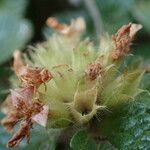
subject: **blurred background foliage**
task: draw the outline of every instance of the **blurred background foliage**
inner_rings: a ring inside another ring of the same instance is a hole
[[[45,21],[49,16],[53,16],[57,17],[60,21],[65,22],[69,22],[73,18],[80,16],[82,16],[86,19],[87,27],[86,35],[90,36],[91,40],[96,41],[97,37],[105,33],[105,30],[111,34],[115,33],[117,29],[121,26],[130,22],[134,22],[142,24],[143,28],[138,35],[134,44],[132,48],[134,54],[143,59],[144,65],[148,65],[150,62],[150,0],[85,0],[0,0],[0,101],[2,102],[8,92],[9,86],[9,79],[12,73],[11,67],[12,63],[12,54],[15,49],[25,50],[27,46],[36,43],[43,41],[52,32],[45,25]],[[0,128],[0,149],[6,149],[5,144],[10,135],[5,133],[4,129]],[[44,142],[44,135],[42,141],[38,139],[39,136],[33,135],[33,137],[36,137],[36,140],[31,140],[31,148],[28,145],[28,149],[38,149],[40,143]],[[55,149],[55,142],[52,143],[54,147],[50,149]],[[23,145],[22,149],[27,146]],[[36,142],[39,144],[34,144]]]

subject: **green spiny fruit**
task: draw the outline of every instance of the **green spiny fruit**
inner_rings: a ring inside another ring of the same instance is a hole
[[[133,24],[130,23],[124,26],[114,35],[112,40],[108,35],[101,38],[99,47],[96,47],[87,37],[85,40],[81,40],[81,36],[85,25],[83,18],[78,18],[72,21],[71,25],[61,24],[54,18],[49,18],[46,23],[56,31],[46,42],[30,48],[30,59],[25,55],[23,63],[18,52],[14,53],[14,70],[16,74],[21,80],[23,89],[30,89],[28,93],[27,98],[29,97],[29,93],[32,95],[31,104],[27,104],[22,100],[26,105],[20,103],[20,99],[24,99],[23,94],[26,96],[27,92],[13,91],[10,99],[12,99],[13,103],[17,109],[27,106],[31,107],[29,115],[23,114],[26,121],[21,127],[22,131],[24,125],[26,128],[26,122],[30,123],[31,125],[36,122],[49,128],[62,128],[77,124],[83,125],[92,119],[97,113],[104,109],[109,109],[120,104],[134,99],[142,90],[138,88],[141,79],[144,71],[137,67],[136,69],[131,71],[127,69],[122,72],[118,71],[121,64],[122,64],[130,49],[131,44],[137,31],[141,28],[141,25]],[[8,144],[9,147],[15,147],[18,143],[14,137]],[[44,105],[47,111],[46,115],[41,113],[44,109]],[[8,125],[8,120],[3,121],[4,126]],[[39,115],[38,118],[35,119],[35,115]],[[29,65],[27,66],[23,65],[24,63]],[[16,96],[16,94],[20,94],[21,96]],[[46,124],[42,123],[47,120]],[[26,134],[21,137],[26,137]],[[37,108],[37,102],[39,107]]]

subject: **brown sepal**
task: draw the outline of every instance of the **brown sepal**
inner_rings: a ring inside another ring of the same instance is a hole
[[[114,61],[119,59],[126,55],[129,52],[133,39],[134,41],[135,35],[137,32],[137,31],[141,29],[143,27],[139,24],[134,24],[130,23],[126,25],[123,25],[118,31],[112,38],[114,42],[115,46],[115,51],[113,51],[111,56],[113,60]]]
[[[33,124],[31,119],[27,119],[29,120],[25,120],[21,122],[20,127],[17,133],[14,134],[12,138],[8,141],[7,146],[8,147],[15,147],[21,142],[23,138],[26,138],[27,143],[29,143],[30,137],[30,129],[31,129]]]
[[[36,90],[40,84],[45,83],[52,79],[52,75],[47,69],[43,69],[38,67],[33,68],[26,65],[24,65],[23,61],[22,63],[21,55],[20,51],[15,51],[14,54],[14,59],[13,68],[15,72],[19,79],[20,78],[22,82],[22,84],[24,87],[29,86],[34,86]]]
[[[98,76],[103,74],[103,69],[100,63],[92,63],[94,64],[90,64],[86,70],[87,71],[85,71],[87,75],[90,80],[95,80]]]

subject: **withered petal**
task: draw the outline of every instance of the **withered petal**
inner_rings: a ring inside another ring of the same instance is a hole
[[[45,127],[47,123],[48,113],[49,107],[46,105],[44,105],[43,108],[43,110],[39,113],[33,116],[32,117],[33,120],[39,124]]]
[[[41,84],[46,82],[50,80],[51,78],[52,80],[52,76],[51,74],[47,69],[43,69],[38,67],[33,68],[23,64],[21,57],[21,52],[19,51],[15,51],[14,56],[14,61],[13,68],[15,72],[18,77],[19,78],[20,78],[24,87],[29,86],[34,86],[36,88]]]
[[[77,19],[71,21],[70,25],[64,24],[59,23],[57,19],[53,17],[49,17],[46,22],[47,25],[60,33],[66,35],[70,37],[71,36],[77,35],[78,34],[82,32],[85,28],[85,22],[83,18],[82,17],[78,17]]]
[[[8,147],[15,147],[21,142],[23,138],[26,138],[27,142],[28,143],[30,139],[30,129],[31,129],[33,124],[31,120],[26,120],[22,122],[19,129],[17,133],[14,134],[12,138],[8,141],[7,146]]]
[[[30,106],[32,103],[32,99],[34,91],[34,87],[30,86],[28,87],[26,87],[21,89],[9,90],[11,91],[11,95],[13,106],[15,106],[17,109],[19,107],[21,102],[23,102],[28,106]]]
[[[87,75],[90,80],[95,80],[98,76],[103,74],[103,66],[102,68],[101,64],[97,63],[92,63],[94,64],[90,64],[85,71]]]
[[[134,24],[130,23],[126,25],[124,25],[120,28],[116,34],[116,35],[113,36],[113,40],[115,45],[115,51],[113,51],[111,56],[113,60],[117,60],[121,58],[127,54],[129,52],[130,48],[131,45],[133,40],[134,40],[135,35],[137,32],[138,31],[142,28],[142,25],[138,24]]]
[[[129,36],[132,38],[134,38],[135,34],[142,28],[142,25],[140,24],[131,24]]]
[[[56,30],[61,32],[66,26],[66,25],[59,23],[57,19],[53,17],[49,17],[46,22],[47,25],[52,28]]]

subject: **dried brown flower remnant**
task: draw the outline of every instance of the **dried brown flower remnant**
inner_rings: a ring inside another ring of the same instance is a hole
[[[103,69],[101,65],[98,63],[93,63],[95,64],[90,64],[87,69],[86,71],[85,71],[88,76],[90,80],[94,80],[100,75],[103,73]]]
[[[138,24],[134,24],[130,23],[126,25],[125,25],[120,28],[116,34],[116,35],[113,36],[113,40],[115,45],[115,51],[113,51],[112,55],[112,59],[115,60],[117,60],[121,58],[127,54],[129,52],[130,48],[131,45],[133,40],[134,40],[135,35],[139,29],[140,30],[142,27],[142,25]]]
[[[73,36],[78,34],[84,30],[85,28],[85,23],[84,19],[80,17],[75,20],[72,20],[70,25],[63,24],[59,23],[57,19],[53,17],[49,17],[46,22],[46,24],[50,27],[54,29],[60,33],[68,36]]]
[[[49,17],[46,22],[47,25],[52,28],[58,31],[60,31],[64,30],[65,27],[67,27],[67,25],[59,23],[57,19],[53,17]]]
[[[21,79],[23,82],[24,86],[33,85],[31,86],[37,87],[43,83],[44,83],[50,80],[51,78],[52,80],[52,76],[51,74],[48,70],[39,68],[33,68],[35,69],[27,67],[26,69],[26,73],[25,73],[21,75]]]
[[[33,116],[32,119],[39,124],[45,127],[47,122],[48,115],[48,111],[49,107],[45,105],[43,106],[43,110],[39,113]]]
[[[23,121],[22,122],[20,126],[20,128],[16,134],[14,134],[14,136],[8,141],[7,146],[10,147],[14,147],[18,145],[24,137],[25,138],[26,138],[27,143],[29,143],[30,137],[30,129],[31,129],[33,124],[31,119]]]
[[[24,115],[24,117],[22,121],[21,122],[20,127],[17,133],[14,134],[12,138],[8,141],[8,145],[6,146],[10,147],[14,147],[18,145],[24,137],[25,139],[26,137],[27,143],[29,143],[30,137],[30,129],[31,129],[34,122],[34,119],[33,121],[32,116],[37,115],[43,110],[43,105],[42,105],[39,103],[33,103],[33,105],[29,107],[28,105],[28,107],[24,105],[23,105],[21,110],[20,108],[20,112],[22,109],[22,115]]]
[[[18,145],[24,137],[25,139],[26,137],[27,142],[29,142],[30,136],[30,129],[31,129],[34,122],[36,122],[44,126],[46,126],[47,119],[48,113],[48,106],[47,106],[42,103],[37,99],[34,99],[34,95],[37,90],[36,90],[42,83],[46,84],[45,83],[51,79],[52,79],[52,75],[51,74],[48,70],[39,68],[40,67],[32,68],[31,67],[24,65],[24,64],[21,58],[21,54],[19,51],[15,51],[14,55],[14,59],[13,68],[17,76],[21,79],[23,87],[19,89],[10,90],[11,92],[11,98],[9,95],[9,104],[6,100],[7,106],[5,110],[4,108],[4,112],[7,116],[0,122],[7,128],[8,131],[12,131],[13,128],[15,124],[19,121],[21,121],[20,129],[18,131],[9,141],[8,143],[8,147],[14,147]],[[7,109],[11,108],[10,111]]]
[[[50,80],[51,78],[52,80],[52,76],[50,72],[46,69],[42,69],[38,67],[34,68],[28,67],[30,66],[25,66],[22,61],[21,56],[21,55],[20,51],[15,51],[14,56],[14,62],[13,67],[16,74],[21,80],[23,82],[23,86],[34,86],[34,88],[36,88],[43,83],[44,83]]]
[[[19,111],[21,112],[23,116],[23,120],[21,122],[20,127],[17,133],[16,132],[13,136],[8,142],[7,146],[10,147],[14,147],[18,145],[22,140],[24,138],[26,138],[27,143],[29,143],[30,137],[30,129],[32,128],[34,121],[35,120],[31,117],[38,116],[43,110],[43,106],[42,104],[38,102],[34,102],[31,106],[29,104],[29,106],[24,103],[22,102],[24,101],[20,101],[20,107],[18,107]]]
[[[33,101],[33,98],[34,90],[33,86],[29,86],[21,89],[19,89],[11,90],[11,98],[9,95],[9,99],[6,99],[6,103],[2,105],[8,106],[4,109],[5,114],[7,114],[7,116],[0,122],[9,130],[7,131],[12,131],[13,128],[15,124],[19,121],[21,121],[20,127],[17,133],[14,134],[12,138],[8,141],[8,147],[14,147],[18,145],[21,141],[25,137],[28,143],[30,139],[30,129],[31,129],[34,122],[36,122],[44,126],[46,126],[47,119],[48,113],[48,106],[42,104],[39,100]],[[12,108],[9,110],[7,109]]]
[[[29,106],[30,104],[31,106],[34,91],[34,87],[32,86],[28,86],[30,87],[26,87],[21,89],[9,90],[11,91],[11,95],[12,101],[14,107],[19,108],[20,106],[20,104],[24,103]]]
[[[43,110],[43,104],[41,102],[35,101],[33,103],[33,88],[30,89],[30,87],[26,87],[22,89],[12,90],[11,89],[12,102],[14,107],[21,113],[24,118],[28,119],[30,118],[34,115],[38,114],[39,113]]]
[[[13,103],[17,111],[20,113],[21,117],[20,119],[22,119],[21,123],[20,128],[16,134],[14,134],[14,135],[8,143],[8,147],[14,147],[18,145],[24,137],[25,139],[26,137],[27,142],[29,142],[30,136],[30,130],[34,122],[34,119],[31,118],[39,114],[43,111],[44,105],[41,103],[37,101],[38,102],[32,102],[31,99],[33,92],[34,91],[29,90],[29,91],[25,89],[25,90],[23,89],[10,92],[12,93],[12,101],[14,101]],[[28,92],[30,91],[31,93]],[[24,94],[24,98],[23,96]]]

